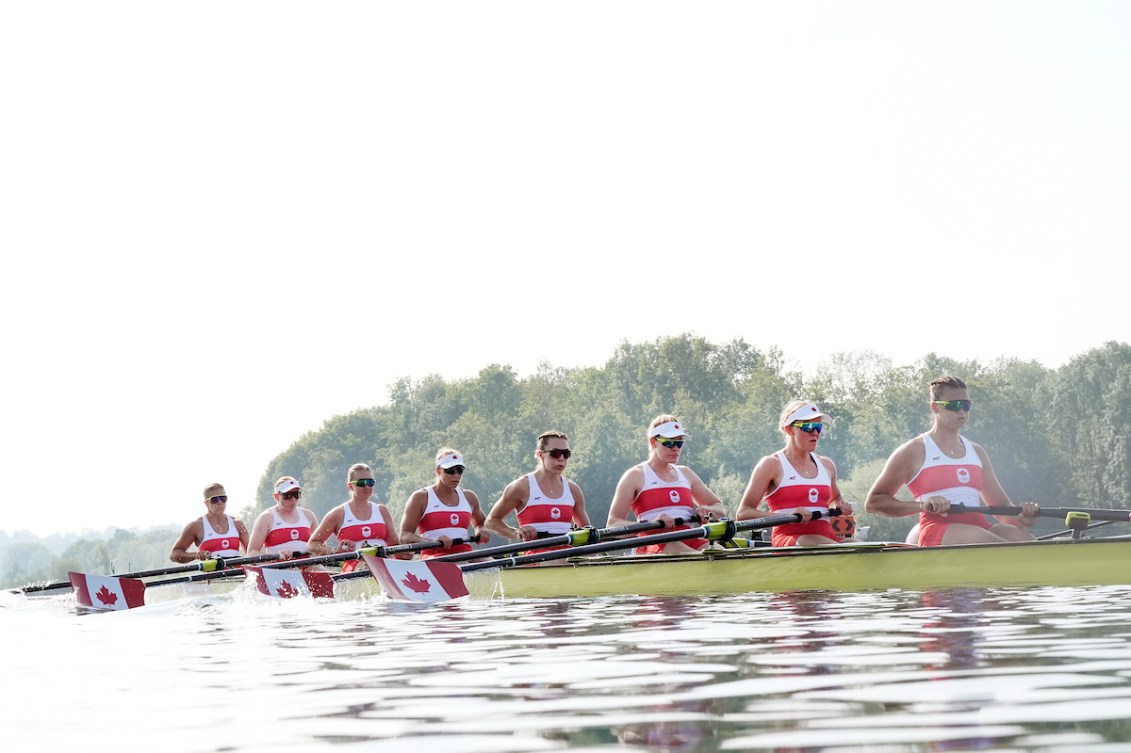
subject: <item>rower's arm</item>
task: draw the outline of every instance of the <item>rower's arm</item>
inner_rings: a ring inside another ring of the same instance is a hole
[[[508,539],[517,540],[521,539],[521,529],[510,526],[506,521],[507,516],[517,512],[518,507],[524,504],[529,493],[529,485],[525,476],[512,482],[508,485],[487,516],[484,527],[490,531]]]
[[[416,529],[423,515],[428,493],[424,490],[418,490],[411,495],[405,507],[400,524],[399,535],[401,542],[406,544],[423,542],[429,540],[417,534]]]
[[[767,517],[769,513],[760,509],[761,502],[769,491],[777,476],[780,472],[781,465],[777,458],[771,455],[762,458],[755,466],[744,492],[736,513],[736,520],[746,520]]]
[[[170,555],[170,560],[179,563],[184,563],[191,562],[195,560],[202,560],[207,558],[204,552],[199,551],[191,552],[187,551],[188,547],[198,542],[202,538],[196,534],[196,525],[198,521],[193,521],[185,526],[180,536],[173,546]]]
[[[912,479],[917,469],[922,465],[924,454],[922,442],[912,440],[899,448],[890,456],[879,476],[870,489],[865,501],[865,511],[889,517],[907,517],[919,514],[921,505],[916,500],[905,501],[895,496],[904,485]]]

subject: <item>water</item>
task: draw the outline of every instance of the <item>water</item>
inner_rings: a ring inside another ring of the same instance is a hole
[[[31,600],[8,596],[0,604],[5,645],[0,654],[8,693],[2,707],[5,749],[24,744],[44,751],[90,747],[162,751],[374,751],[502,753],[561,749],[619,751],[1131,751],[1131,588],[1126,587],[917,592],[752,594],[728,597],[467,601],[438,605],[401,605],[382,601],[271,601],[242,588],[233,594],[167,603],[119,613],[76,615],[71,597]]]

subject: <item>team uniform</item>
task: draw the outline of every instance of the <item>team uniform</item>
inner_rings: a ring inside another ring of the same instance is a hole
[[[223,534],[217,533],[209,523],[207,516],[201,518],[203,525],[203,537],[198,547],[200,551],[208,552],[212,558],[239,557],[240,539],[233,518],[229,515],[225,515],[227,522],[227,532]]]
[[[285,521],[280,517],[276,508],[271,508],[272,523],[265,539],[264,552],[272,554],[280,554],[284,553],[301,554],[308,553],[307,544],[312,533],[312,529],[307,518],[300,508],[295,509],[300,518],[299,523],[290,523]]]
[[[468,538],[468,529],[472,522],[472,509],[462,488],[455,488],[458,502],[455,506],[446,505],[438,497],[432,487],[426,487],[427,499],[425,509],[415,531],[424,538],[435,539],[441,536],[464,539]],[[421,555],[422,559],[472,551],[473,547],[468,543],[457,544],[448,549],[432,549],[423,551]]]
[[[775,489],[763,498],[771,512],[782,512],[802,509],[827,514],[832,496],[832,481],[827,466],[814,454],[810,453],[810,457],[816,465],[817,472],[814,478],[806,478],[790,463],[783,449],[775,453],[782,469],[781,480]],[[804,535],[819,535],[837,542],[841,538],[826,517],[804,523],[794,523],[776,526],[772,529],[771,544],[776,547],[796,546],[799,538]]]
[[[661,479],[646,461],[642,465],[644,476],[644,482],[640,491],[631,503],[631,510],[638,521],[645,522],[656,520],[663,513],[672,518],[692,519],[696,513],[696,507],[691,492],[691,484],[677,465],[670,466],[676,472],[676,480],[669,482]],[[662,554],[666,544],[654,544],[635,548],[636,555]],[[688,546],[697,550],[705,548],[710,542],[704,538],[690,538],[682,541]],[[689,525],[680,525],[670,530],[687,530]],[[653,532],[638,534],[642,536]]]
[[[548,498],[537,483],[534,472],[527,475],[529,486],[528,499],[522,509],[516,512],[519,527],[528,526],[537,530],[539,538],[564,534],[571,530],[575,503],[568,479],[562,476],[563,488],[562,496],[555,498]],[[525,553],[530,554],[564,548],[560,546],[529,550]]]
[[[983,468],[980,456],[969,441],[960,435],[965,454],[960,458],[950,458],[943,452],[929,435],[924,432],[922,436],[925,452],[924,464],[907,486],[919,503],[932,496],[943,496],[952,504],[962,504],[969,507],[982,506]],[[964,524],[986,529],[993,527],[983,514],[970,512],[941,515],[921,511],[919,522],[919,546],[935,546],[940,545],[948,527],[955,524]]]
[[[350,503],[346,502],[341,506],[343,511],[343,519],[337,535],[339,543],[345,541],[353,542],[355,550],[368,547],[386,545],[387,528],[383,516],[377,503],[369,502],[369,514],[365,519],[361,519],[353,514]],[[352,572],[362,565],[362,560],[353,560],[342,563],[342,573]]]

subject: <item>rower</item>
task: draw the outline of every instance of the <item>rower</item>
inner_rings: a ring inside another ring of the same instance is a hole
[[[489,513],[484,527],[511,540],[531,541],[567,533],[575,527],[584,528],[590,525],[581,488],[563,475],[572,453],[567,434],[552,429],[537,436],[534,455],[538,464],[535,470],[510,482]],[[557,547],[527,549],[528,554],[563,548]],[[518,526],[513,528],[506,520],[513,512]]]
[[[442,548],[424,550],[423,559],[445,555],[472,551],[473,547],[467,542],[469,527],[475,527],[473,538],[482,543],[489,541],[489,534],[484,526],[486,518],[476,493],[460,487],[466,465],[464,455],[451,447],[441,447],[435,456],[435,480],[432,485],[415,491],[409,497],[400,523],[399,536],[403,543],[415,543],[433,540],[441,542]],[[464,543],[454,544],[454,539],[463,539]]]
[[[682,449],[688,438],[683,423],[673,415],[662,414],[652,420],[647,433],[649,456],[646,461],[627,470],[618,482],[608,516],[607,527],[625,525],[630,510],[638,521],[660,521],[665,529],[684,530],[688,525],[677,525],[675,519],[696,520],[705,523],[712,519],[725,517],[725,510],[722,502],[688,466],[677,464]],[[708,547],[710,542],[702,537],[637,547],[635,554],[672,554],[698,552]]]
[[[317,519],[313,511],[300,505],[302,489],[298,480],[290,476],[283,476],[276,480],[273,494],[276,504],[260,513],[253,526],[248,549],[250,555],[257,555],[263,553],[279,554],[287,558],[307,553],[309,540],[313,529],[317,524]]]
[[[241,548],[246,551],[249,541],[248,532],[244,523],[226,513],[228,497],[223,486],[217,482],[204,487],[205,515],[188,523],[171,549],[170,558],[173,562],[183,563],[214,558],[239,557]],[[187,551],[193,545],[197,546],[196,551]]]

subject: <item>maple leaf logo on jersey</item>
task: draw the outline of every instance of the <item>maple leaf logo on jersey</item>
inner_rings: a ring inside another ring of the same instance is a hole
[[[810,487],[808,494],[808,499],[810,503],[816,503],[819,498],[819,490],[815,487]]]
[[[276,590],[276,594],[281,598],[292,598],[298,596],[300,592],[289,582],[283,582]]]
[[[110,591],[105,584],[97,591],[95,595],[101,603],[109,606],[114,605],[117,601],[117,595]]]
[[[678,504],[680,501],[680,494],[678,490],[672,489],[669,493],[669,497],[672,503]]]
[[[459,514],[453,513],[450,517],[450,521],[452,525],[459,525]]]
[[[367,540],[371,536],[372,530],[371,526],[363,526],[361,530],[363,535]]]
[[[230,541],[227,539],[223,539],[221,543],[221,548],[227,550],[232,548]]]
[[[559,520],[561,517],[561,512],[559,507],[553,507],[550,512],[550,515],[553,520]]]
[[[963,484],[967,484],[971,482],[970,474],[969,470],[964,467],[960,467],[957,472],[957,478],[959,482]]]
[[[423,594],[429,592],[431,588],[431,582],[417,577],[414,573],[409,573],[401,582],[408,588],[414,592]]]
[[[299,539],[300,533],[298,529],[290,529],[290,537],[292,541],[296,541]]]

